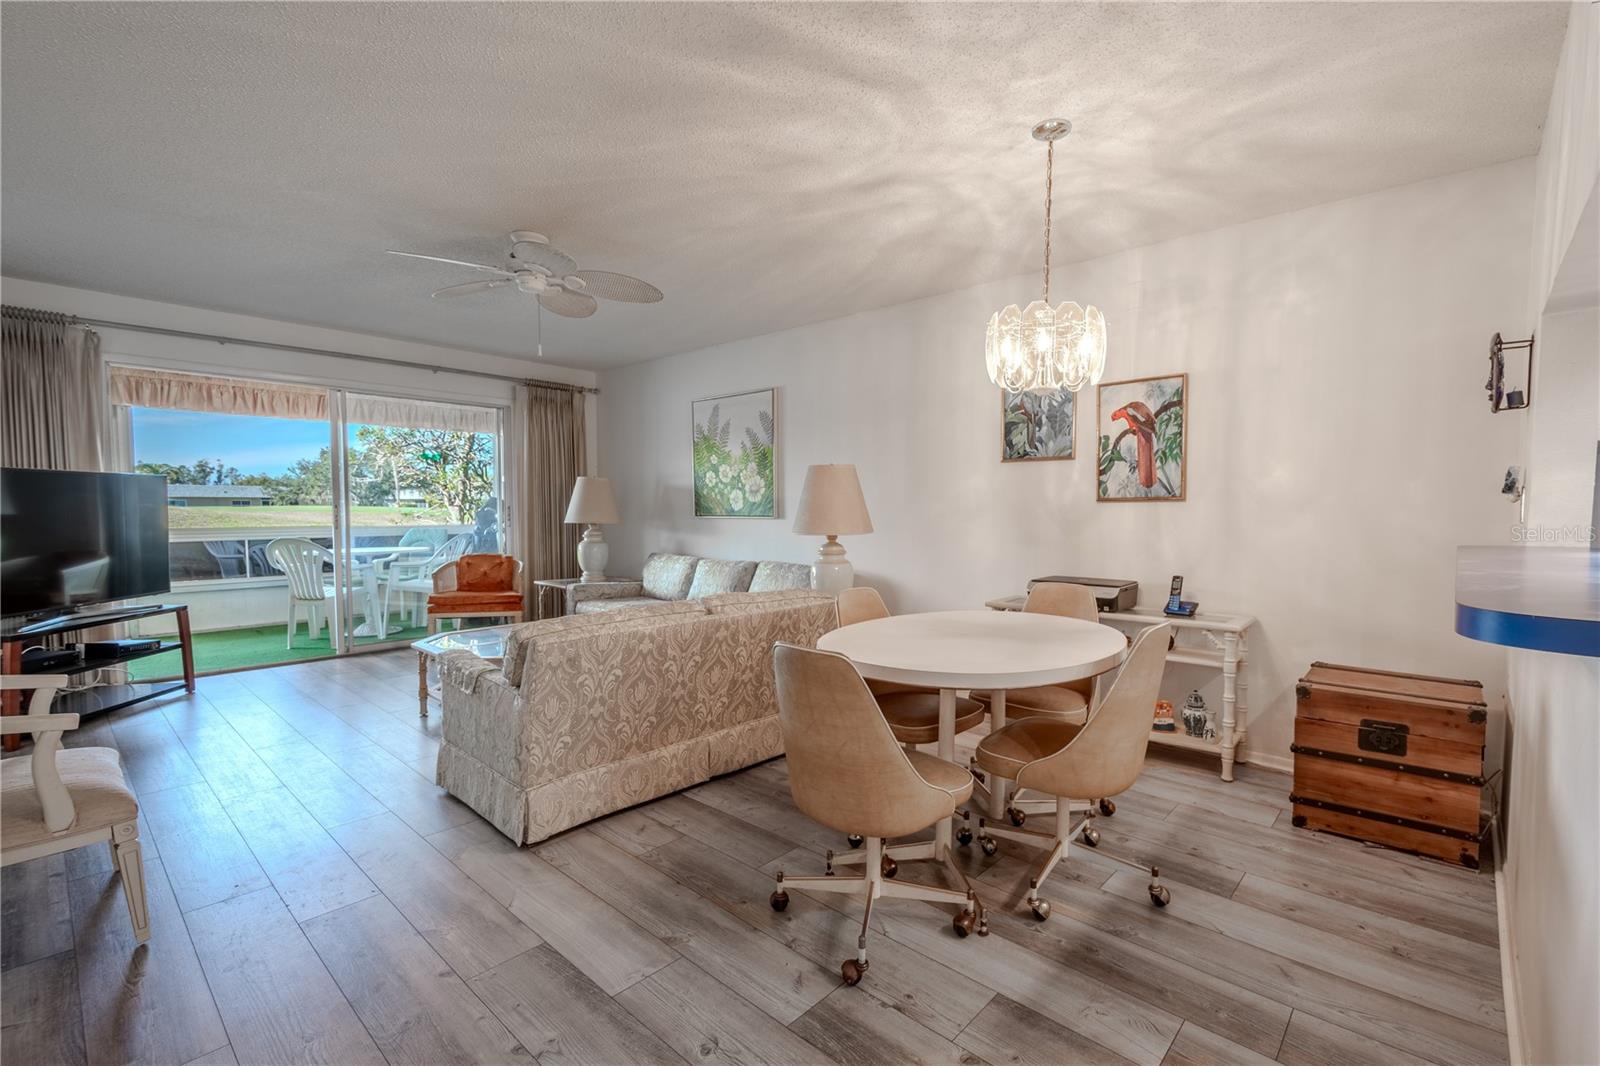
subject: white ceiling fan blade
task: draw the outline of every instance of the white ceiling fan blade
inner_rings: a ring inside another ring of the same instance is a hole
[[[432,298],[460,296],[504,286],[512,283],[512,279],[493,279],[464,283],[443,288],[432,293]]]
[[[509,278],[514,277],[513,273],[498,267],[415,253],[393,250],[386,250],[388,254],[465,267],[497,274]]]
[[[631,303],[653,303],[663,300],[663,294],[658,288],[637,278],[617,273],[594,270],[580,270],[574,275],[584,283],[584,291],[598,298]]]
[[[597,309],[597,302],[587,294],[570,292],[559,288],[551,288],[540,294],[537,299],[542,307],[564,317],[585,318],[594,314]]]

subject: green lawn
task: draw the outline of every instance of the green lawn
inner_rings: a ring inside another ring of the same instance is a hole
[[[168,507],[169,530],[242,529],[332,527],[331,507],[319,505],[274,505],[250,507]],[[376,506],[352,507],[352,525],[359,528],[388,526],[405,527],[452,524],[449,514],[439,509],[411,509]]]
[[[303,621],[297,628],[292,649],[286,649],[284,624],[196,633],[193,637],[196,672],[206,673],[325,657],[334,654],[326,626],[318,639],[308,638]],[[180,676],[182,667],[179,652],[174,651],[129,663],[131,680],[144,681]],[[389,641],[414,641],[426,635],[426,627],[408,627],[390,635]],[[357,638],[357,646],[378,643],[375,638]]]

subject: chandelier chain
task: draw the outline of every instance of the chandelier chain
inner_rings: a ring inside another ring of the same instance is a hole
[[[1048,305],[1050,297],[1050,274],[1053,185],[1053,141],[1047,141],[1047,171],[1045,196],[1044,263],[1043,277],[1044,301]]]

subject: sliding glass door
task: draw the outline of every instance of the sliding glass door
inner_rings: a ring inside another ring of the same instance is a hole
[[[501,551],[500,409],[414,400],[301,385],[114,366],[111,392],[129,468],[168,477],[171,592],[151,599],[190,605],[197,669],[208,673],[335,655],[378,645],[398,645],[426,633],[426,602],[435,569],[466,551]],[[177,673],[176,654],[143,660],[135,666],[150,679]]]
[[[347,393],[341,396],[344,429],[341,444],[343,554],[348,607],[344,614],[348,647],[407,642],[426,634],[426,606],[435,571],[463,554],[501,551],[501,499],[499,489],[499,413],[498,409]]]

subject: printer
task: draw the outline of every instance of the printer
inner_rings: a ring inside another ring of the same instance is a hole
[[[1056,582],[1082,585],[1092,589],[1100,612],[1126,612],[1135,607],[1138,601],[1138,583],[1134,580],[1052,575],[1036,578],[1029,582],[1029,589],[1038,582]]]

